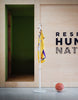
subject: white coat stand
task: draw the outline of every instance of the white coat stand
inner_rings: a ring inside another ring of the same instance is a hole
[[[41,56],[40,49],[41,45],[41,41],[40,39],[39,51],[39,60],[40,58],[39,65],[39,88],[33,91],[36,92],[45,93],[47,91],[41,88]],[[41,24],[39,24],[39,34],[41,31]]]

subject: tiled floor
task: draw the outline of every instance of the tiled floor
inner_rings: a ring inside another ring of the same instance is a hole
[[[47,91],[44,93],[36,93],[33,91],[39,89],[37,88],[0,88],[0,100],[78,100],[78,88],[66,88],[61,92],[55,92],[57,91],[53,88],[43,88],[41,89],[45,90]]]

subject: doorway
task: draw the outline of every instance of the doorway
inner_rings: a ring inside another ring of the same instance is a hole
[[[6,56],[5,60],[6,62],[6,66],[5,66],[6,68],[5,73],[6,77],[6,81],[34,81],[34,5],[6,5],[5,9],[6,13],[5,11],[6,18],[5,22],[6,28],[5,36],[6,40],[6,48],[5,46]]]

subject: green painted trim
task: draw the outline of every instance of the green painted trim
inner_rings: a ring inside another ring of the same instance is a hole
[[[33,8],[34,6],[33,4],[29,5],[31,4],[23,5],[20,4],[16,5],[12,4],[14,5],[7,5],[6,3],[6,7],[9,9],[22,8]]]
[[[5,8],[5,82],[7,80],[8,76],[8,34],[7,36],[8,30],[8,25],[7,27],[8,23],[7,20],[8,16],[7,13],[8,11],[6,5]]]
[[[13,32],[13,17],[11,15],[11,56],[13,51],[13,50],[12,46],[13,48],[12,44],[12,40],[13,42],[12,38]]]

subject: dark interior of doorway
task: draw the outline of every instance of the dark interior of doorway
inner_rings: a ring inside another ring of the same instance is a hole
[[[6,81],[34,81],[34,5],[6,5],[5,8],[5,26],[6,24],[5,29],[6,27],[5,36],[5,55],[6,53],[5,58],[6,56],[5,61],[5,68],[6,66],[5,75]]]

